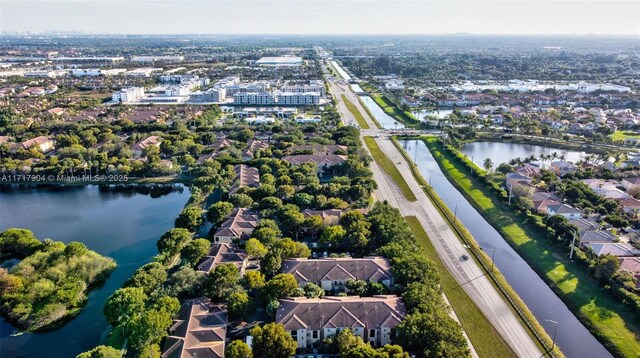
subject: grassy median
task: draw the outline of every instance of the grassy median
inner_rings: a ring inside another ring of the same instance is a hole
[[[364,141],[377,164],[381,167],[386,174],[390,176],[395,183],[406,198],[408,200],[413,202],[417,200],[415,195],[395,165],[381,150],[373,138],[369,136],[365,136]]]
[[[344,103],[349,111],[354,117],[362,129],[369,129],[370,127],[366,121],[362,114],[352,102],[348,99],[347,99],[346,95],[342,94],[341,97]]]
[[[443,288],[446,292],[447,297],[460,322],[472,343],[474,348],[480,357],[512,357],[516,355],[509,347],[482,312],[463,289],[451,289],[460,285],[440,259],[423,228],[417,218],[412,215],[406,218],[411,230],[420,244],[424,249],[429,258],[436,264],[438,272]]]
[[[541,234],[516,218],[510,208],[485,187],[484,183],[471,177],[467,169],[454,157],[443,150],[437,138],[423,138],[425,143],[433,155],[443,172],[452,183],[484,217],[549,285],[576,315],[587,328],[616,356],[637,357],[640,351],[640,325],[634,320],[632,312],[614,299],[608,291],[600,286],[589,274],[568,259],[564,251],[551,243],[546,236]]]

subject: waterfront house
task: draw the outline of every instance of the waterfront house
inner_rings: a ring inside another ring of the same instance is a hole
[[[297,343],[298,348],[305,348],[334,335],[343,329],[349,329],[357,336],[374,346],[381,346],[393,343],[394,329],[404,318],[407,312],[402,298],[392,295],[378,295],[371,297],[357,297],[353,296],[314,298],[295,297],[281,299],[279,308],[276,313],[275,322],[283,325],[285,329]]]
[[[310,282],[318,285],[326,291],[335,290],[345,290],[345,285],[347,280],[358,280],[381,283],[390,288],[393,283],[393,278],[388,259],[375,256],[376,257],[353,258],[349,257],[316,259],[296,258],[283,260],[281,272],[291,274],[295,277],[300,287]]]
[[[169,330],[169,335],[165,339],[161,355],[162,358],[187,358],[196,357],[219,358],[224,357],[227,326],[227,314],[223,307],[218,305],[212,305],[207,297],[188,300],[182,305]]]
[[[631,257],[640,256],[640,250],[636,249],[631,245],[627,243],[616,243],[598,242],[593,243],[587,243],[583,245],[585,248],[589,248],[596,256],[606,255],[609,254],[618,257]]]

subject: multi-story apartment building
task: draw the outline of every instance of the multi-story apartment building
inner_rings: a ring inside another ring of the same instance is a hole
[[[279,308],[276,313],[275,322],[283,325],[285,329],[297,343],[299,348],[305,348],[316,342],[321,341],[346,329],[352,330],[355,335],[360,337],[374,346],[381,346],[393,343],[394,329],[404,318],[407,312],[402,298],[392,295],[379,295],[371,297],[359,297],[353,296],[314,298],[294,297],[281,299]]]
[[[112,95],[112,100],[115,102],[127,103],[136,101],[145,96],[144,87],[129,87],[127,88],[123,88],[119,91],[114,92]]]

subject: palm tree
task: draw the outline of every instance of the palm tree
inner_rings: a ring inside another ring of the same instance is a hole
[[[483,163],[483,166],[485,170],[489,173],[491,173],[492,169],[493,169],[494,165],[491,159],[490,158],[486,158]]]

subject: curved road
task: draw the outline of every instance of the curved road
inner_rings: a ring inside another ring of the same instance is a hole
[[[346,124],[353,125],[357,123],[340,98],[343,93],[355,105],[370,125],[371,129],[362,130],[360,135],[376,137],[376,141],[382,151],[395,163],[402,163],[396,166],[418,199],[415,203],[407,200],[392,180],[373,161],[371,167],[379,187],[375,194],[377,200],[386,200],[393,206],[398,208],[404,216],[416,216],[426,231],[441,259],[463,288],[491,322],[514,352],[520,357],[541,357],[543,354],[505,301],[474,260],[461,261],[460,257],[468,253],[456,235],[429,199],[413,176],[409,166],[402,155],[384,135],[383,131],[377,128],[354,94],[347,85],[343,87],[333,81],[329,81],[332,93],[336,96],[338,110]]]

